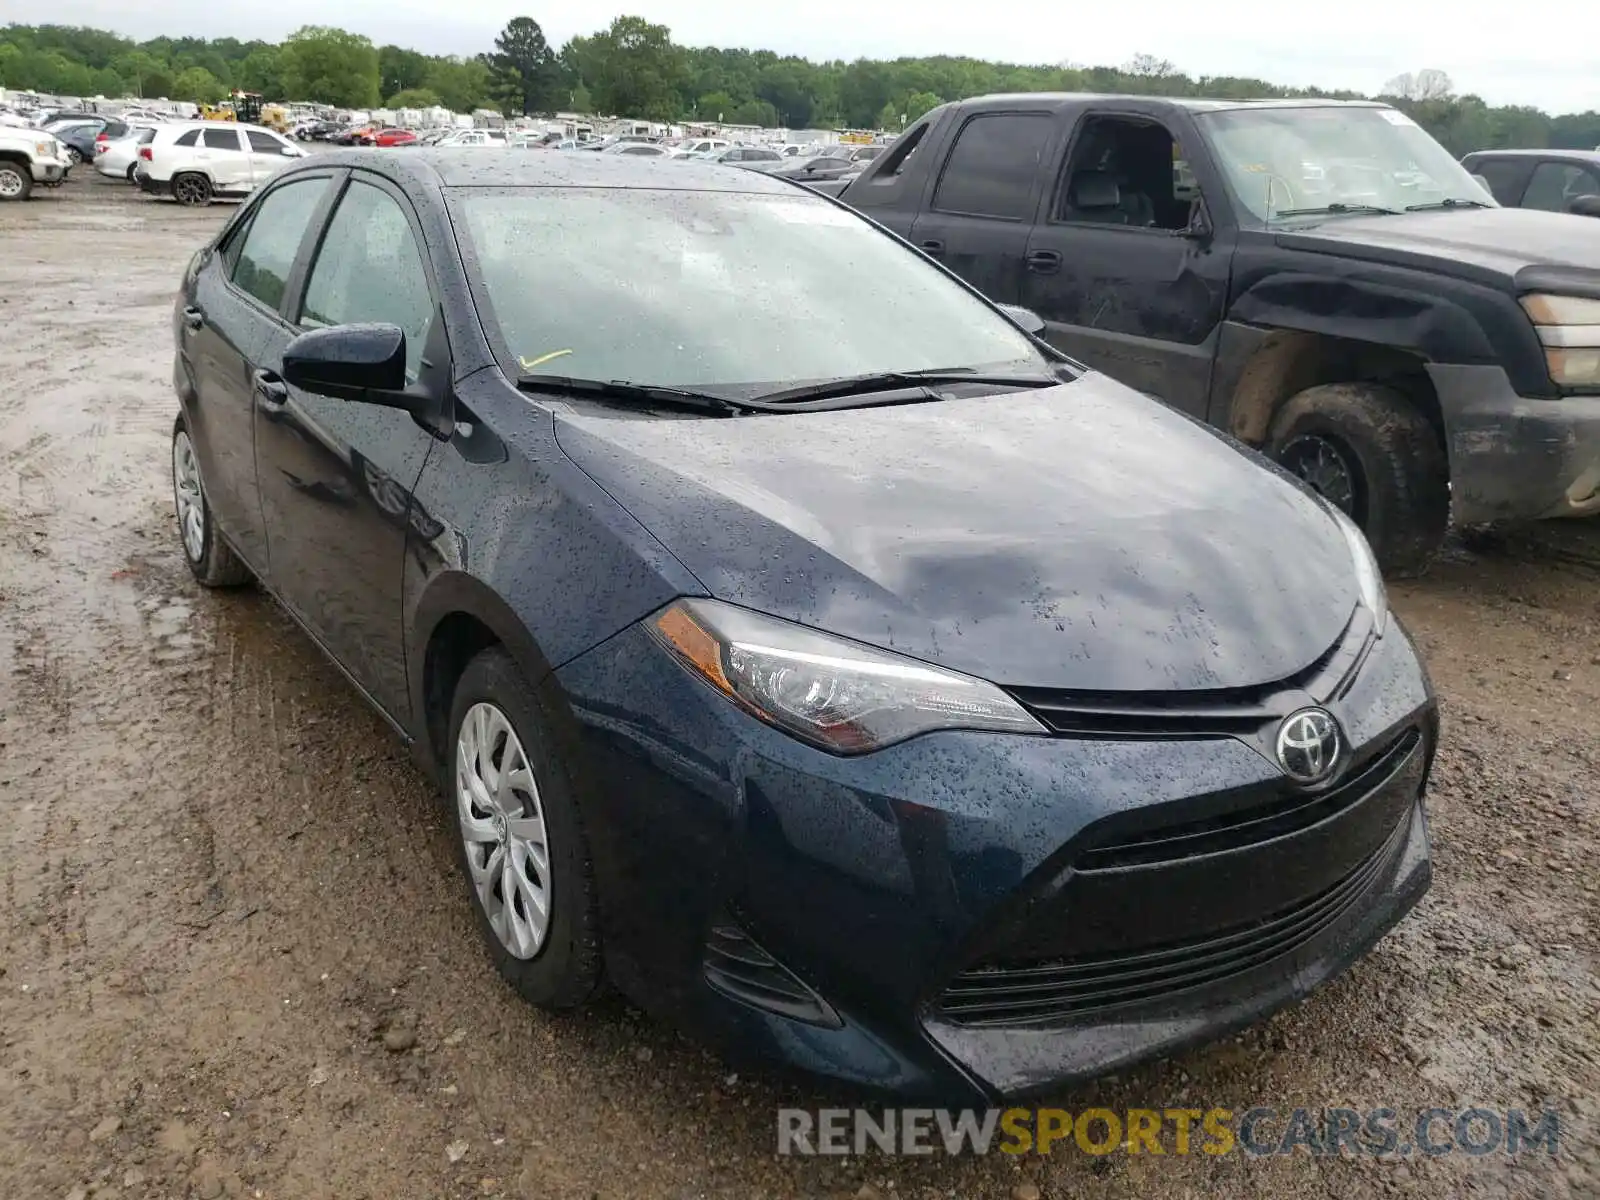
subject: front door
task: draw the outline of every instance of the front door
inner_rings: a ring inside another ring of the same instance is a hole
[[[198,271],[192,303],[179,314],[179,352],[195,389],[188,415],[207,497],[216,522],[246,562],[260,575],[270,568],[255,471],[252,365],[284,323],[279,311],[301,244],[331,183],[331,174],[300,178],[266,196]]]
[[[1017,303],[1022,286],[1023,261],[1046,162],[1057,139],[1059,119],[1051,112],[977,113],[966,120],[957,134],[942,168],[930,204],[915,219],[908,239],[997,303]]]
[[[1211,370],[1226,305],[1233,241],[1227,231],[1194,232],[1206,205],[1195,170],[1169,130],[1157,118],[1091,111],[1081,120],[1047,208],[1028,241],[1020,302],[1046,320],[1046,337],[1061,350],[1128,385],[1151,394],[1198,418],[1206,415]]]
[[[248,152],[251,187],[261,187],[279,170],[301,156],[301,152],[288,141],[268,132],[260,130],[244,130]]]
[[[256,409],[256,458],[276,591],[332,654],[394,719],[404,724],[409,715],[402,623],[402,577],[411,495],[434,439],[405,411],[318,395],[290,387],[281,376],[283,350],[298,330],[361,322],[397,324],[407,335],[408,379],[442,389],[448,380],[449,355],[438,319],[437,302],[408,200],[377,177],[356,172],[339,201],[308,270],[293,329],[285,328],[264,353]]]

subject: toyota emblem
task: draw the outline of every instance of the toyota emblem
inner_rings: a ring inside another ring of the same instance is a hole
[[[1289,777],[1300,784],[1316,784],[1329,777],[1337,764],[1342,745],[1338,725],[1330,713],[1320,708],[1307,708],[1296,711],[1285,718],[1278,731],[1276,742],[1276,753],[1280,766]]]

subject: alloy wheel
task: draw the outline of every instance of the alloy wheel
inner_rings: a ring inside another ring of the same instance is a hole
[[[84,158],[80,151],[70,145],[67,149],[67,157],[71,166],[77,166],[83,164]]]
[[[14,170],[0,170],[0,199],[16,199],[23,193],[23,182],[21,176]]]
[[[183,205],[197,206],[206,203],[209,197],[209,187],[201,177],[194,175],[184,175],[177,178],[172,184],[174,197]]]
[[[538,788],[523,745],[505,713],[492,703],[479,702],[467,710],[459,732],[455,755],[457,815],[471,877],[483,911],[502,946],[515,958],[525,960],[535,957],[543,947],[550,926],[550,858],[545,821]]]
[[[179,431],[173,439],[173,479],[175,506],[184,548],[191,562],[199,564],[204,553],[205,517],[204,503],[198,466],[191,441],[187,432]]]
[[[1331,439],[1317,434],[1307,434],[1293,439],[1283,448],[1278,457],[1282,465],[1350,517],[1359,520],[1358,506],[1359,492],[1358,474],[1347,452]]]

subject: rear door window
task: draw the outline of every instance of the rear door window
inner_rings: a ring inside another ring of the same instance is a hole
[[[201,131],[201,145],[208,149],[238,152],[242,150],[238,130],[208,128]]]
[[[1034,189],[1053,126],[1049,113],[999,113],[975,115],[964,124],[945,164],[931,206],[941,212],[1021,221],[1032,217]]]
[[[180,146],[191,147],[197,145],[201,131],[198,129],[190,129],[176,138],[174,144]]]
[[[274,311],[281,308],[288,279],[303,239],[329,182],[325,175],[289,181],[271,191],[262,198],[244,236],[232,273],[233,284]]]

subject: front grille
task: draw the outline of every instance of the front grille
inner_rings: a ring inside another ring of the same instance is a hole
[[[780,963],[731,920],[724,918],[713,925],[706,942],[703,969],[706,980],[715,989],[740,1002],[803,1022],[835,1028],[842,1027],[842,1021],[827,1002]]]
[[[1130,953],[1024,965],[983,965],[960,972],[940,996],[936,1007],[952,1023],[976,1026],[1043,1025],[1067,1020],[1098,1009],[1160,999],[1244,972],[1289,954],[1330,928],[1363,899],[1392,859],[1409,823],[1406,817],[1379,848],[1331,887],[1265,919],[1204,938]]]
[[[1014,687],[1010,693],[1055,734],[1066,736],[1126,738],[1208,737],[1252,734],[1308,703],[1326,704],[1346,694],[1371,646],[1372,620],[1364,609],[1359,609],[1334,643],[1315,662],[1288,678],[1257,687],[1179,691],[1123,692]]]
[[[1170,824],[1120,837],[1115,841],[1092,846],[1074,861],[1078,871],[1108,870],[1157,864],[1243,848],[1304,830],[1343,812],[1384,786],[1404,768],[1423,741],[1417,728],[1407,727],[1358,769],[1350,773],[1334,787],[1313,794],[1284,784],[1271,800],[1202,819]]]

